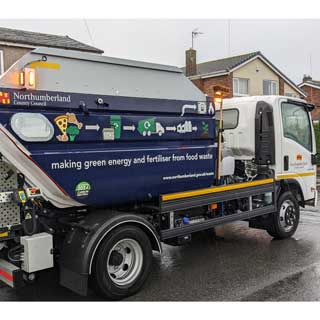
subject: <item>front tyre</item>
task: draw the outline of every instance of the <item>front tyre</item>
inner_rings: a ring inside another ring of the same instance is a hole
[[[109,299],[116,300],[122,299],[136,293],[142,286],[150,273],[152,261],[152,249],[150,241],[148,237],[140,228],[133,226],[123,226],[112,231],[101,244],[95,257],[92,271],[94,284],[94,289]]]
[[[273,237],[277,239],[283,239],[291,237],[295,232],[298,226],[300,217],[300,210],[298,202],[291,192],[288,191],[281,194],[278,200],[278,207],[277,212],[274,213],[272,217],[272,221],[271,225],[267,228],[267,232]]]

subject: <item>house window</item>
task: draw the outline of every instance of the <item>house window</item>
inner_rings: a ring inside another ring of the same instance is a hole
[[[277,81],[269,80],[263,80],[263,95],[277,95]]]
[[[249,80],[248,79],[240,78],[234,78],[233,81],[233,95],[236,96],[246,96],[249,94],[248,91],[248,84]]]
[[[0,76],[4,71],[4,55],[2,50],[0,50]]]
[[[295,97],[297,96],[293,93],[287,92],[286,91],[285,96],[291,97]]]

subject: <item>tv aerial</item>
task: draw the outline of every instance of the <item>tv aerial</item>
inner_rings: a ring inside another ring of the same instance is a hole
[[[191,48],[193,49],[194,45],[194,39],[200,35],[201,34],[203,34],[203,32],[198,31],[198,28],[197,28],[193,30],[192,33],[192,44]]]

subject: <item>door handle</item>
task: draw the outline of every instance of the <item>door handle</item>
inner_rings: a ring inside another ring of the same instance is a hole
[[[289,169],[289,156],[287,155],[285,156],[284,157],[284,171],[288,171]]]

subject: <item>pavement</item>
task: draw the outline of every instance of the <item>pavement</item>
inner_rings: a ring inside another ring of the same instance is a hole
[[[274,240],[263,230],[250,229],[246,222],[231,223],[220,227],[216,229],[217,238],[213,233],[203,232],[194,235],[192,242],[182,247],[171,247],[165,245],[163,254],[154,254],[152,272],[145,285],[139,293],[127,299],[129,301],[320,301],[320,207],[314,208],[309,207],[301,212],[301,221],[297,231],[291,239],[281,240]],[[92,292],[86,297],[81,297],[58,285],[58,275],[56,271],[50,270],[41,272],[36,283],[17,291],[0,284],[0,301],[92,301],[103,300]]]

